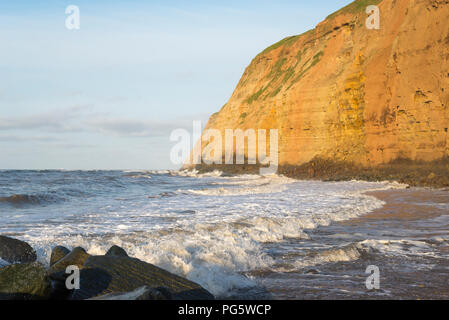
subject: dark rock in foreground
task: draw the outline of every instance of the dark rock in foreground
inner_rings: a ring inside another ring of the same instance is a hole
[[[66,273],[67,267],[72,266],[76,266],[80,269],[82,269],[85,262],[90,255],[82,248],[78,247],[72,250],[71,252],[67,249],[63,247],[58,246],[53,250],[52,255],[52,261],[56,260],[57,258],[65,254],[64,256],[55,263],[51,265],[47,273],[51,282],[51,300],[64,300],[68,299],[72,292],[71,290],[67,289],[66,284],[66,279],[70,275]],[[69,251],[66,255],[65,252],[66,252]]]
[[[70,250],[62,246],[56,246],[52,251],[50,261],[50,266],[52,266],[70,253]]]
[[[165,288],[170,292],[174,300],[209,300],[214,299],[213,295],[197,284],[155,266],[133,258],[118,256],[90,256],[86,261],[81,271],[80,282],[80,289],[73,292],[72,300],[81,300],[94,298],[116,293],[132,292],[144,286],[152,288]]]
[[[0,258],[10,263],[28,263],[35,262],[37,258],[36,252],[34,250],[28,243],[15,239],[3,236],[0,236]]]
[[[105,256],[91,256],[82,248],[76,248],[70,252],[67,248],[59,246],[54,248],[51,256],[50,267],[47,271],[43,266],[36,262],[36,253],[29,245],[21,241],[0,236],[0,250],[2,260],[12,263],[22,263],[0,267],[0,300],[67,300],[82,300],[87,299],[98,300],[211,300],[215,297],[199,285],[148,263],[129,257],[124,249],[113,245]],[[66,271],[68,266],[77,266],[80,270],[80,290],[70,290],[66,288],[66,280],[69,275]]]
[[[50,298],[50,283],[47,277],[45,268],[38,263],[34,262],[32,263],[11,265],[0,269],[0,300],[45,300]]]
[[[171,300],[172,296],[169,290],[165,288],[160,288],[156,289],[145,286],[140,288],[139,288],[132,292],[124,293],[114,293],[101,296],[90,299],[88,300],[128,300],[126,301],[133,300]]]
[[[90,256],[83,248],[77,247],[68,254],[51,266],[48,272],[51,276],[58,273],[65,273],[67,267],[72,266],[76,266],[81,269],[89,256]]]

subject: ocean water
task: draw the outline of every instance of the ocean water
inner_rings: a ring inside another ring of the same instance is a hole
[[[427,272],[436,266],[442,268],[435,277],[448,275],[449,269],[444,262],[449,257],[447,229],[420,237],[400,225],[383,226],[369,225],[365,222],[346,224],[383,207],[386,203],[367,193],[371,191],[404,190],[406,186],[388,182],[372,183],[355,181],[349,182],[321,182],[299,181],[280,176],[225,176],[220,171],[202,175],[195,172],[181,171],[0,171],[0,234],[13,236],[28,242],[36,249],[39,261],[48,265],[51,249],[58,244],[71,248],[81,245],[91,254],[103,254],[113,245],[120,245],[132,256],[156,265],[200,284],[220,298],[286,299],[374,297],[403,298],[413,296],[411,289],[400,293],[385,289],[375,292],[367,292],[364,283],[366,265],[377,263],[390,268],[392,263],[407,262],[400,271]],[[438,227],[448,222],[443,214],[420,221],[432,229],[432,219],[437,219]],[[449,212],[449,208],[445,202],[428,204],[440,210]],[[403,286],[399,283],[390,283],[388,287]]]

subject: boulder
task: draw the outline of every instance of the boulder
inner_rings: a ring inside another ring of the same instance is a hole
[[[1,259],[10,263],[29,263],[34,262],[38,259],[35,251],[28,243],[15,239],[4,236],[0,236],[0,259]]]
[[[73,292],[71,299],[76,300],[81,300],[104,296],[106,295],[127,292],[132,292],[144,286],[152,288],[159,288],[164,287],[170,292],[173,299],[178,300],[211,300],[215,297],[199,285],[155,266],[137,259],[128,257],[112,256],[91,256],[87,258],[80,275],[80,289]]]
[[[66,279],[70,274],[66,274],[67,267],[72,266],[76,266],[81,269],[83,266],[86,260],[90,255],[82,248],[79,247],[74,249],[70,253],[66,255],[61,259],[52,265],[50,267],[47,273],[51,282],[51,300],[67,300],[72,293],[72,291],[66,288]],[[62,254],[65,251],[62,249],[58,249],[58,255]]]
[[[96,297],[88,300],[123,300],[127,301],[134,300],[171,300],[172,298],[171,292],[166,288],[151,288],[147,286],[139,288],[132,292],[124,293],[113,293],[102,296]]]
[[[77,266],[81,269],[83,266],[86,260],[90,255],[81,247],[77,247],[68,254],[51,266],[47,273],[52,276],[61,272],[65,274],[67,267],[72,265]]]
[[[62,246],[56,246],[52,251],[50,261],[50,266],[54,265],[55,263],[59,261],[70,253],[70,250]]]
[[[111,247],[106,254],[106,256],[117,256],[128,257],[128,255],[126,251],[122,248],[114,245],[114,246]]]
[[[44,300],[49,298],[50,294],[50,283],[47,277],[45,268],[40,264],[36,262],[23,264],[17,264],[4,267],[0,269],[0,300]]]

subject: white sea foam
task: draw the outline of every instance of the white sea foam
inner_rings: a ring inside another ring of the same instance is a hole
[[[223,172],[216,170],[211,172],[203,173],[199,173],[199,171],[195,169],[191,170],[185,170],[173,171],[169,171],[169,174],[173,176],[188,177],[200,178],[211,177],[218,177],[222,176]]]
[[[151,175],[145,174],[135,174],[133,175],[128,175],[128,177],[133,178],[143,178],[150,179],[152,178]]]
[[[370,251],[374,250],[383,254],[383,255],[408,257],[419,256],[424,256],[437,258],[439,256],[434,250],[433,246],[425,241],[411,240],[407,239],[397,240],[373,240],[369,239],[359,243],[360,248]]]
[[[231,179],[231,181],[221,181],[214,184],[225,185],[225,187],[204,189],[200,190],[187,190],[185,191],[197,195],[212,196],[233,196],[240,195],[263,194],[271,194],[285,191],[289,186],[287,185],[298,181],[292,179],[275,175],[276,176],[256,176],[249,178]]]
[[[357,260],[361,258],[362,251],[358,244],[352,244],[348,245],[342,246],[316,251],[312,256],[300,256],[300,258],[296,260],[287,268],[283,266],[275,269],[279,272],[286,271],[290,271],[293,269],[303,269],[309,267],[317,266],[329,263],[342,262],[348,262]]]

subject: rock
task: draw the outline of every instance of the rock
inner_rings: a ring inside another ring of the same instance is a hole
[[[34,262],[38,259],[36,253],[34,250],[28,243],[15,239],[3,236],[0,236],[0,258],[10,263],[28,263]]]
[[[171,300],[172,296],[170,292],[167,288],[151,288],[147,286],[139,288],[132,292],[126,293],[114,293],[90,299],[88,300],[127,300],[125,301],[134,300]]]
[[[72,265],[77,266],[81,269],[83,266],[86,260],[90,255],[81,247],[77,247],[68,254],[51,266],[49,270],[48,269],[48,274],[52,277],[56,274],[63,272],[65,274],[67,267]]]
[[[106,256],[117,256],[128,257],[128,255],[126,251],[122,248],[114,245],[114,246],[111,247],[106,254]]]
[[[89,256],[83,248],[78,247],[74,249],[68,254],[58,261],[51,266],[47,273],[51,282],[51,300],[66,300],[72,294],[72,290],[68,290],[65,283],[67,278],[70,274],[66,274],[67,267],[72,266],[76,266],[81,269]],[[64,249],[57,249],[62,253]]]
[[[62,246],[58,246],[54,248],[51,254],[50,262],[50,266],[54,265],[57,262],[66,256],[70,253],[70,250]]]
[[[75,290],[71,298],[74,300],[80,300],[89,299],[115,293],[132,292],[139,288],[146,286],[153,288],[167,288],[172,294],[172,298],[176,300],[209,300],[214,299],[213,295],[204,289],[199,285],[155,266],[133,258],[128,257],[110,256],[90,256],[86,261],[81,271],[80,280],[80,290]]]
[[[11,265],[0,269],[0,300],[44,300],[49,298],[50,294],[50,283],[47,277],[45,268],[37,262]]]

